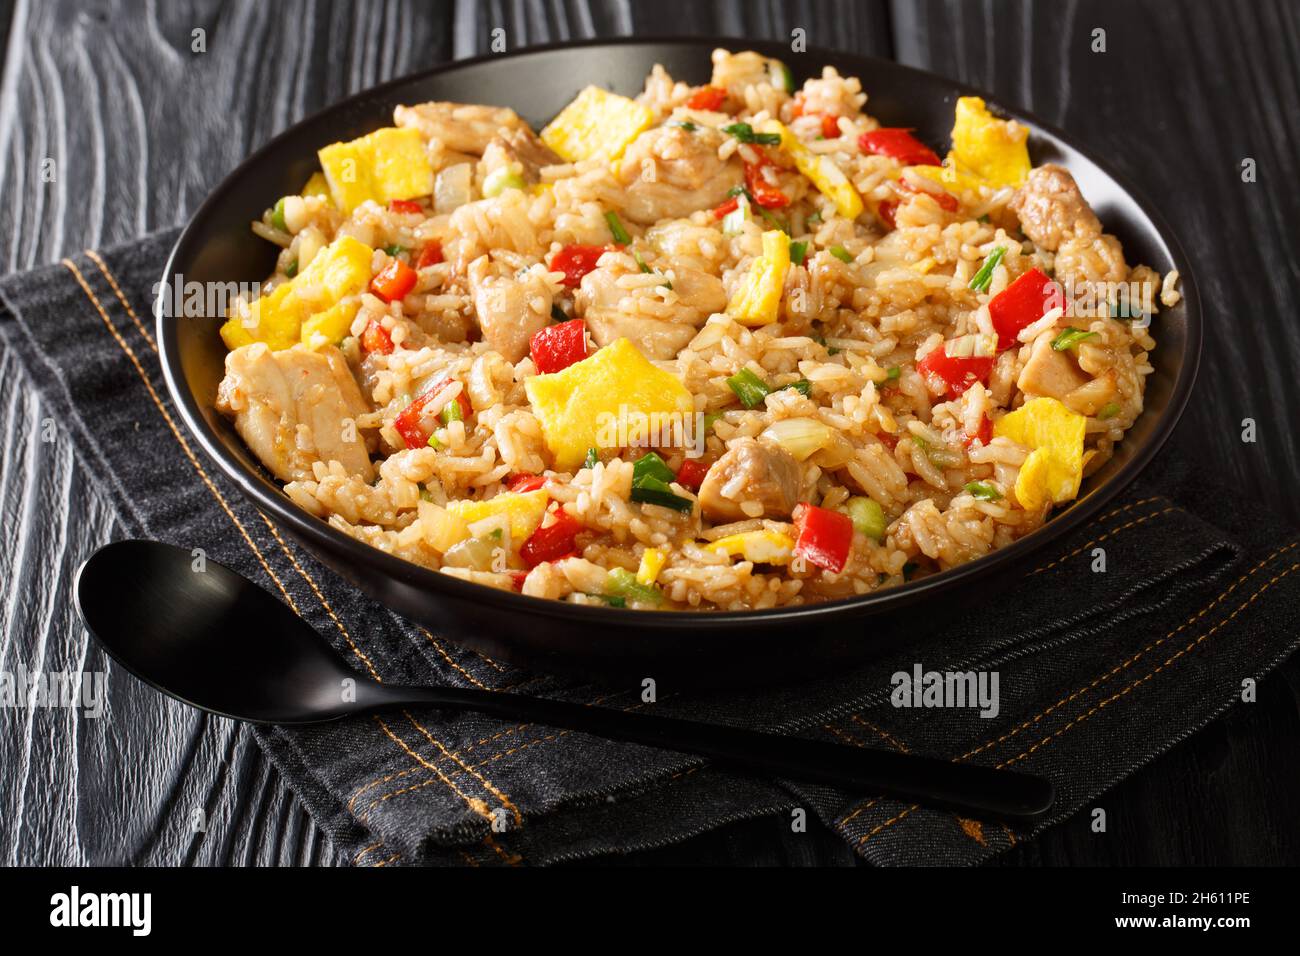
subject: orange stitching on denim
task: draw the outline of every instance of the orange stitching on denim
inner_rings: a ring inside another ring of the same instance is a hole
[[[123,305],[132,321],[153,350],[157,352],[157,346],[147,329],[140,319],[122,291],[114,276],[109,270],[106,264],[95,250],[88,249],[83,253],[94,262],[107,280],[116,296]]]
[[[1042,566],[1029,573],[1026,578],[1048,570],[1074,557],[1097,544],[1125,530],[1172,511],[1176,508],[1171,506],[1133,520],[1117,527],[1097,537],[1069,553],[1048,564]]]
[[[402,713],[420,732],[424,736],[441,751],[443,755],[461,767],[482,784],[484,788],[498,798],[513,814],[517,824],[523,824],[522,815],[510,798],[489,781],[463,762],[458,756],[430,734],[405,708]]]
[[[500,857],[507,865],[516,866],[523,862],[522,856],[516,853],[509,852],[498,846],[489,833],[489,835],[485,837],[483,842]]]
[[[853,714],[850,718],[854,721],[861,724],[879,736],[888,743],[904,754],[910,753],[909,748],[894,736],[866,720],[857,714]]]
[[[360,860],[366,853],[383,846],[382,841],[372,844],[360,850],[353,858],[353,865],[358,865]]]
[[[880,832],[906,817],[919,808],[919,805],[912,805],[874,828],[859,839],[858,844],[860,846],[864,844],[873,837]]]
[[[439,779],[431,777],[418,783],[407,786],[383,795],[372,801],[356,814],[358,821],[365,825],[369,825],[370,814],[373,809],[386,801],[416,790],[440,783]],[[412,770],[424,769],[421,767],[416,767]]]
[[[426,628],[420,627],[419,629],[448,664],[475,686],[484,690],[492,690],[475,678],[451,658],[447,652]]]
[[[1124,696],[1137,687],[1153,678],[1162,671],[1235,620],[1237,616],[1277,582],[1300,568],[1299,561],[1276,575],[1257,590],[1227,617],[1202,634],[1143,677],[1134,681],[1117,693],[1093,706],[1090,710],[1076,717],[1053,733],[1039,741],[1017,756],[1008,759],[997,765],[999,769],[1026,758],[1045,745],[1065,734],[1071,728],[1085,721],[1105,707]]]
[[[393,855],[385,859],[369,865],[375,867],[384,867],[400,859],[400,854],[393,854]]]
[[[73,274],[74,278],[93,305],[110,333],[135,367],[151,398],[188,459],[208,489],[237,528],[252,552],[295,612],[302,615],[296,603],[239,520],[196,458],[154,389],[137,356],[111,322],[104,308],[74,263],[65,257],[61,262]]]
[[[429,762],[407,745],[405,741],[396,735],[379,716],[375,714],[374,719],[380,726],[386,735],[392,740],[415,761],[434,773],[477,814],[490,823],[494,817],[485,802],[478,798],[472,798],[463,793],[437,766]]]
[[[1280,547],[1243,575],[1213,600],[1172,631],[1136,653],[1130,658],[1094,680],[1089,684],[1073,692],[1005,734],[989,741],[955,759],[964,760],[1010,739],[1061,707],[1100,685],[1194,623],[1207,614],[1245,581],[1278,556],[1296,547],[1298,541]]]
[[[1021,754],[997,765],[1002,768],[1027,756],[1056,739],[1067,730],[1086,719],[1107,705],[1147,681],[1232,621],[1265,591],[1278,581],[1300,568],[1299,561],[1265,583],[1230,615],[1202,634],[1151,672],[1068,723]],[[1279,555],[1296,547],[1297,541],[1277,549],[1184,623],[1099,679],[1066,699],[1071,699],[1100,683],[1129,666],[1139,658],[1200,619],[1242,583]],[[860,845],[885,828],[908,814],[909,810],[884,823],[858,841]],[[1048,710],[1059,707],[1064,700]],[[970,752],[977,753],[988,746]],[[965,759],[969,754],[956,759]]]
[[[412,767],[402,771],[395,772],[371,781],[357,789],[349,800],[347,806],[348,811],[352,811],[356,800],[364,793],[375,787],[418,771],[422,768],[416,767]]]

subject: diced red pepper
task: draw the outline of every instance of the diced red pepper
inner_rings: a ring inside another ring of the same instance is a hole
[[[722,203],[713,210],[713,214],[715,218],[720,220],[730,213],[736,210],[739,206],[739,196],[732,197]]]
[[[882,128],[859,135],[858,142],[859,147],[862,152],[890,157],[904,165],[941,165],[941,160],[931,149],[911,135],[911,130],[902,128]]]
[[[691,109],[707,111],[717,111],[723,104],[727,97],[727,90],[711,86],[704,86],[696,91],[687,101],[686,106]]]
[[[586,327],[582,319],[574,319],[546,327],[535,333],[530,341],[530,353],[539,373],[546,374],[558,372],[587,357]]]
[[[378,321],[371,319],[367,324],[360,338],[360,343],[363,350],[370,353],[389,354],[394,350],[394,344],[389,333]]]
[[[508,490],[515,493],[525,493],[537,490],[544,486],[547,478],[535,474],[523,472],[507,477],[505,483]]]
[[[445,261],[441,242],[437,240],[432,240],[424,245],[421,250],[416,263],[416,269],[422,269]]]
[[[709,466],[703,463],[702,459],[695,459],[687,458],[677,472],[676,479],[679,484],[693,491],[698,491],[707,473]]]
[[[794,510],[793,517],[798,533],[794,554],[817,566],[834,573],[839,573],[843,570],[852,547],[854,530],[851,518],[847,515],[801,502]]]
[[[977,430],[974,435],[967,433],[963,439],[963,445],[968,448],[977,441],[984,445],[990,444],[993,436],[993,424],[990,418],[986,414],[982,414],[979,423]]]
[[[879,203],[878,209],[878,213],[881,219],[892,229],[896,228],[896,211],[900,203],[895,200],[884,200]]]
[[[763,173],[764,167],[776,165],[769,160],[765,160],[754,163],[745,163],[745,175],[746,185],[750,194],[759,206],[769,209],[786,207],[790,202],[790,198],[768,180]]]
[[[948,355],[942,343],[926,355],[917,365],[917,369],[925,378],[932,394],[945,395],[949,398],[957,398],[976,382],[986,381],[991,372],[994,361],[994,356],[969,356],[957,357]]]
[[[1034,268],[1022,274],[1005,289],[990,301],[988,307],[993,326],[998,336],[998,351],[1005,351],[1017,344],[1017,337],[1022,330],[1042,317],[1052,306],[1054,299],[1059,305],[1064,302],[1060,288],[1041,270]]]
[[[838,118],[830,114],[823,114],[821,118],[822,132],[823,137],[827,139],[831,139],[839,137],[842,134],[838,124]]]
[[[804,115],[805,109],[805,104],[803,91],[796,93],[792,101],[791,108],[791,119],[797,119]]]
[[[445,377],[437,381],[418,396],[397,415],[394,421],[394,427],[409,449],[427,446],[431,432],[426,430],[422,420],[424,410],[431,400],[453,383],[451,378]],[[474,410],[463,390],[457,396],[456,400],[460,406],[463,419],[468,419]]]
[[[509,570],[505,573],[510,577],[512,585],[514,591],[521,592],[526,578],[529,572],[518,570]]]
[[[930,196],[944,211],[953,212],[958,211],[959,205],[958,199],[945,191],[936,192],[919,188],[911,184],[905,178],[898,181],[898,187],[907,192]]]
[[[384,301],[389,303],[404,298],[414,287],[418,279],[418,273],[399,259],[392,259],[388,265],[372,280],[371,291]]]
[[[552,513],[555,520],[551,525],[537,528],[520,547],[520,557],[530,570],[543,562],[558,560],[569,555],[575,551],[575,536],[583,530],[583,524],[562,508]]]
[[[417,201],[396,199],[389,202],[389,210],[395,213],[407,214],[422,213],[422,208]]]
[[[548,266],[550,270],[564,273],[563,286],[570,288],[578,288],[583,277],[595,269],[600,256],[611,248],[606,246],[580,245],[575,244],[563,246],[552,258]]]

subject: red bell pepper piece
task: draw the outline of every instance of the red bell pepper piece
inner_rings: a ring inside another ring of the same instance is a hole
[[[441,242],[437,240],[432,240],[424,245],[421,250],[416,263],[416,269],[422,269],[444,261],[444,255]]]
[[[709,465],[704,464],[702,460],[687,458],[677,472],[676,479],[679,484],[693,491],[698,491],[707,473]]]
[[[1022,330],[1039,319],[1053,307],[1053,301],[1058,300],[1056,304],[1064,304],[1063,294],[1055,282],[1039,269],[1035,268],[1022,274],[1005,289],[990,301],[988,307],[993,326],[998,336],[998,351],[1005,351],[1017,344],[1017,337]]]
[[[686,104],[688,108],[705,111],[717,111],[727,99],[727,90],[711,86],[704,86],[699,89],[688,99]]]
[[[821,118],[822,132],[823,137],[827,139],[838,138],[841,134],[837,117],[830,114],[823,114]]]
[[[424,410],[431,400],[453,383],[451,378],[445,377],[437,381],[418,396],[397,415],[394,421],[394,427],[409,449],[427,446],[431,431],[426,429],[422,420]],[[456,400],[460,406],[462,418],[467,420],[472,412],[472,406],[463,390],[457,396]]]
[[[371,319],[367,324],[360,339],[361,348],[367,352],[382,354],[390,354],[394,348],[394,344],[388,332],[378,321]]]
[[[405,214],[422,213],[422,208],[418,202],[410,200],[395,199],[390,201],[389,206],[391,212]]]
[[[528,572],[519,570],[509,570],[505,573],[510,577],[512,585],[514,591],[521,592]]]
[[[900,203],[895,200],[884,200],[879,203],[878,209],[878,213],[881,219],[892,229],[897,228],[896,223],[896,211]]]
[[[918,188],[902,178],[898,183],[899,188],[910,193],[927,195],[934,199],[941,208],[949,212],[956,212],[959,207],[959,202],[955,197],[945,191],[935,192]]]
[[[769,159],[754,163],[745,163],[745,177],[747,189],[754,200],[759,206],[769,209],[785,207],[790,204],[790,198],[779,189],[767,180],[762,171],[765,166],[775,166]]]
[[[387,303],[402,299],[411,291],[418,279],[418,274],[399,259],[394,259],[372,280],[371,291]]]
[[[509,476],[505,482],[508,490],[515,493],[525,493],[540,489],[546,482],[545,477],[530,473],[520,473]]]
[[[794,510],[793,517],[798,533],[794,554],[817,566],[834,573],[842,572],[852,547],[854,529],[851,518],[847,515],[801,502]]]
[[[957,398],[975,383],[985,381],[991,372],[994,361],[994,356],[967,356],[959,357],[947,355],[945,347],[942,343],[917,363],[917,369],[925,378],[932,394],[945,395],[949,398]]]
[[[586,327],[582,319],[574,319],[546,327],[535,333],[530,341],[530,353],[539,373],[546,374],[558,372],[587,357]]]
[[[563,286],[576,289],[585,275],[594,270],[601,255],[611,247],[605,246],[581,245],[574,244],[565,246],[555,253],[548,266],[550,270],[564,273]]]
[[[555,520],[551,525],[537,528],[520,547],[520,557],[530,570],[543,562],[558,560],[575,552],[575,536],[583,530],[584,525],[561,507],[552,513]]]
[[[974,435],[967,433],[963,439],[963,445],[968,448],[977,441],[984,445],[989,444],[993,437],[993,424],[990,418],[986,414],[982,414],[979,423],[977,430]]]
[[[739,197],[732,197],[722,203],[713,210],[713,214],[715,218],[720,220],[730,213],[736,210],[739,205]]]
[[[858,141],[859,149],[865,153],[883,155],[894,159],[904,165],[941,165],[941,160],[931,149],[911,135],[911,130],[902,128],[881,128],[860,135]]]

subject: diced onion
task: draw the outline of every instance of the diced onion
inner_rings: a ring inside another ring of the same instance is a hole
[[[459,163],[447,167],[438,173],[435,181],[434,198],[435,212],[440,214],[449,213],[471,201],[473,171],[470,163]]]
[[[775,422],[766,429],[761,436],[781,447],[799,461],[803,461],[819,450],[831,443],[834,438],[834,431],[828,426],[818,420],[810,418],[791,418]]]

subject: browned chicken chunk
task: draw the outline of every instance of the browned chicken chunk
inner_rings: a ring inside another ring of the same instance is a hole
[[[789,518],[797,502],[800,488],[800,469],[794,458],[782,449],[750,438],[744,438],[735,442],[729,450],[710,467],[701,486],[698,496],[704,516],[715,522],[729,521],[760,517]]]
[[[312,463],[338,461],[348,474],[370,481],[374,472],[355,419],[369,410],[341,353],[332,345],[313,351],[297,347],[272,352],[264,343],[255,343],[230,351],[225,360],[226,374],[218,388],[217,409],[234,419],[236,429],[265,467],[284,482],[312,478]]]
[[[541,167],[563,163],[562,159],[553,152],[526,126],[516,129],[507,129],[488,143],[483,154],[480,171],[484,179],[499,169],[513,167],[528,185],[539,183]]]
[[[723,135],[705,127],[689,132],[679,126],[665,126],[648,130],[633,141],[618,164],[617,182],[625,188],[617,201],[628,218],[641,224],[651,224],[666,218],[683,218],[698,210],[715,207],[726,199],[728,192],[742,183],[743,173],[739,163],[720,160],[716,154]]]
[[[396,126],[416,128],[427,139],[438,139],[448,151],[481,156],[490,141],[502,133],[502,128],[515,129],[527,129],[527,124],[510,108],[442,102],[427,102],[413,106],[398,106],[393,113]]]
[[[707,273],[685,266],[671,267],[672,289],[667,293],[671,301],[670,318],[662,318],[637,306],[642,297],[651,300],[651,307],[663,304],[655,289],[627,290],[617,284],[620,277],[632,272],[621,265],[593,270],[584,277],[575,296],[576,313],[585,320],[596,344],[603,347],[622,337],[628,338],[641,352],[654,359],[670,360],[694,338],[697,330],[710,315],[726,308],[726,295],[721,280]]]
[[[527,354],[532,336],[546,326],[551,318],[552,294],[540,274],[525,272],[522,276],[495,274],[491,259],[485,255],[471,262],[468,271],[468,280],[473,297],[475,312],[484,340],[511,363],[518,362]]]
[[[1033,169],[1009,205],[1019,218],[1024,234],[1042,249],[1055,252],[1066,240],[1096,237],[1101,234],[1101,224],[1082,195],[1071,173],[1059,165],[1049,164]]]
[[[1043,334],[1036,341],[1029,358],[1017,381],[1017,386],[1028,395],[1050,397],[1060,399],[1089,381],[1089,377],[1080,369],[1068,351],[1055,351],[1052,347],[1052,336]]]

